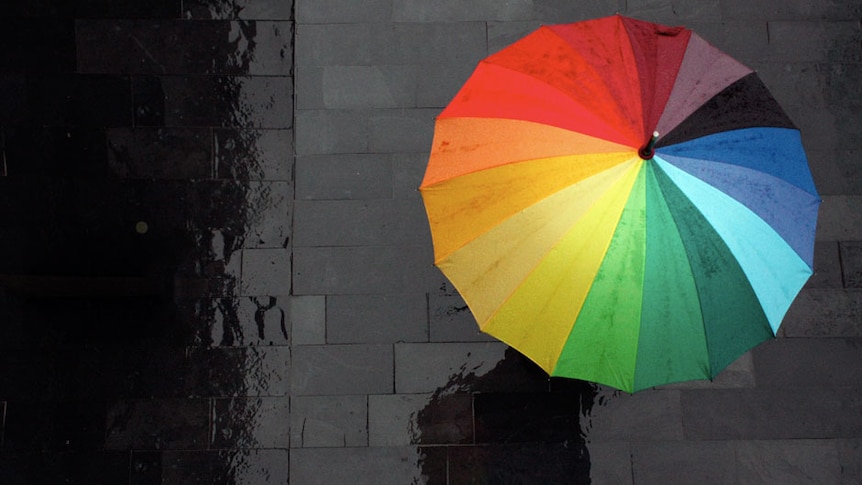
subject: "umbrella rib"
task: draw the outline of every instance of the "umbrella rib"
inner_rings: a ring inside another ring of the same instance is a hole
[[[494,223],[485,227],[483,231],[477,232],[468,238],[461,241],[459,245],[450,249],[444,254],[435,256],[435,265],[453,253],[466,246],[492,229],[505,223],[516,216],[572,187],[572,184],[561,184],[557,187],[544,193],[524,206],[519,205],[517,210],[512,210],[496,219]],[[587,172],[584,178],[577,180],[574,184],[585,182],[603,174],[607,174],[609,170],[613,170],[631,162],[634,158],[627,152],[612,152],[604,155],[609,159],[620,158],[616,161],[602,166],[594,172]],[[578,155],[564,155],[542,159],[530,159],[514,162],[499,166],[480,169],[463,175],[474,175],[495,170],[517,170],[517,166],[529,163],[534,165],[537,161],[564,160]],[[491,200],[500,200],[509,194],[509,198],[517,198],[519,194],[514,195],[504,188],[495,188],[494,191],[486,188],[487,192],[482,199],[474,198],[470,200],[470,207],[484,206],[484,202]],[[421,189],[427,192],[445,181],[439,181]],[[530,180],[524,179],[529,186]],[[455,214],[451,212],[450,217]]]
[[[636,163],[628,167],[619,179],[615,181],[612,188],[606,189],[605,193],[615,194],[603,200],[599,199],[592,202],[585,214],[593,214],[594,217],[610,227],[615,228],[621,216],[623,207],[636,177],[640,164]],[[524,287],[530,279],[529,276],[535,275],[540,268],[545,258],[538,258],[527,273],[528,277],[523,278],[511,291],[503,301],[508,301]],[[572,229],[565,231],[548,249],[544,254],[550,254],[572,235]],[[479,327],[483,328],[497,317],[504,305],[495,308]],[[599,251],[603,256],[607,252],[615,231],[611,229],[607,239],[602,245]],[[555,299],[549,297],[544,299],[541,304],[540,311],[531,314],[542,314]],[[559,355],[565,344],[565,338],[559,342],[559,349],[554,350],[554,362]],[[561,291],[563,284],[561,279],[554,287],[550,294],[557,294]],[[569,262],[569,268],[578,265],[581,260],[572,258]],[[590,270],[592,275],[588,281],[591,281],[600,265],[596,265],[595,270]],[[589,292],[592,282],[583,291],[584,299]],[[567,335],[571,333],[571,327],[575,321],[565,323],[568,325]],[[577,241],[587,241],[592,238],[581,236]],[[603,207],[601,214],[596,215],[595,209]],[[551,373],[553,366],[549,369],[541,363],[536,362]],[[574,274],[566,271],[559,271],[560,274]],[[583,222],[583,215],[577,219]],[[586,227],[593,227],[589,226],[577,226],[582,229]],[[607,216],[614,214],[613,220]]]
[[[707,330],[707,320],[705,317],[705,311],[702,296],[697,287],[697,279],[695,276],[696,272],[690,251],[690,248],[683,244],[683,248],[686,256],[686,261],[689,271],[692,275],[692,281],[695,285],[695,289],[694,293],[697,298],[697,303],[700,313],[700,319],[707,355],[710,355],[710,336]],[[671,210],[670,214],[673,221],[674,227],[679,237],[681,238],[680,229],[680,225],[676,215]],[[709,367],[708,372],[711,381],[716,375],[714,372],[711,359],[707,359],[707,363]],[[658,187],[666,199],[667,195],[666,190],[659,182]],[[652,164],[656,170],[662,170],[658,164]],[[703,218],[703,215],[697,207],[692,205]]]
[[[792,298],[790,293],[796,294],[811,272],[804,260],[763,220],[743,204],[697,178],[662,160],[659,165],[666,164],[661,173],[674,185],[684,182],[687,188],[679,187],[679,197],[685,197],[710,231],[715,235],[715,244],[719,244],[735,264],[729,270],[738,274],[748,291],[736,296],[740,298],[751,298],[758,310],[747,318],[761,319],[770,336],[774,336]],[[753,240],[725,237],[731,229],[730,220],[718,218],[719,213],[729,213],[735,218],[733,228],[738,224],[751,229],[746,234]],[[752,241],[781,245],[767,250]],[[718,207],[724,202],[732,204],[719,211]],[[768,273],[758,273],[759,266],[764,266]],[[699,201],[692,200],[690,194],[696,195]],[[770,291],[776,285],[780,292]],[[773,272],[770,268],[778,270]]]
[[[793,187],[798,190],[803,192],[810,196],[820,199],[818,194],[798,185],[770,172],[753,167],[714,159],[707,159],[685,154],[669,153],[662,153],[668,151],[669,148],[681,145],[682,144],[670,145],[657,149],[658,156],[669,156],[683,159],[687,159],[711,165],[724,165],[736,167],[752,171],[775,180],[779,182]],[[676,164],[665,158],[662,158],[672,165],[676,166]],[[771,127],[757,127],[760,128],[773,128]]]
[[[806,238],[798,239],[793,236],[801,230],[815,231],[817,208],[821,201],[820,197],[782,178],[761,170],[736,164],[667,154],[662,160],[708,185],[720,191],[748,209],[768,226],[801,258],[805,261],[808,267],[813,269],[813,241]],[[768,217],[770,204],[756,205],[741,198],[746,193],[737,193],[736,189],[743,190],[739,186],[749,181],[754,181],[757,177],[761,177],[770,183],[767,187],[775,187],[771,190],[764,189],[765,193],[783,193],[784,198],[793,194],[793,200],[805,202],[797,207],[781,205],[781,210],[793,210],[792,213],[777,212],[772,219]],[[736,183],[731,179],[726,180],[730,188],[716,185],[711,181],[679,165],[675,159],[692,161],[705,166],[727,167],[726,173],[737,170],[743,174],[749,172],[758,176],[747,175],[744,180]],[[767,210],[762,216],[761,210]]]

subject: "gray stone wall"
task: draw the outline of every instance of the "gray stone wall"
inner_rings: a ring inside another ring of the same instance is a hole
[[[594,484],[713,483],[860,483],[862,472],[862,168],[862,34],[859,1],[819,1],[725,0],[714,2],[644,0],[580,2],[557,0],[367,0],[297,0],[295,14],[295,213],[293,226],[290,479],[294,484],[327,483],[494,483],[481,452],[535,440],[488,439],[477,411],[476,393],[498,391],[503,402],[516,403],[513,395],[535,392],[547,382],[522,367],[504,372],[506,383],[487,384],[510,357],[503,345],[478,334],[461,301],[432,264],[430,238],[418,191],[432,137],[434,118],[470,74],[477,61],[544,23],[564,23],[616,13],[668,24],[683,24],[757,71],[802,132],[816,182],[823,199],[818,228],[815,274],[791,309],[777,338],[746,354],[712,382],[680,384],[628,395],[597,387],[592,406],[575,411],[589,458],[589,474]],[[433,423],[461,428],[433,435],[421,423],[424,409],[448,394],[452,396]],[[533,464],[538,468],[567,460],[565,453],[550,453]]]

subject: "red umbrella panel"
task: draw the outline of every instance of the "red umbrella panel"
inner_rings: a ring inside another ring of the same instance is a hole
[[[482,330],[520,350],[552,375],[578,377],[631,391],[669,382],[712,377],[745,351],[774,335],[789,306],[812,271],[814,233],[819,202],[798,131],[755,73],[685,28],[667,26],[616,16],[583,22],[543,27],[484,60],[437,119],[431,155],[421,189],[431,227],[436,263],[464,297]]]

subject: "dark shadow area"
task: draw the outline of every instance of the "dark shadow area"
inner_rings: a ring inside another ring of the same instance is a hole
[[[257,296],[252,325],[240,325],[240,259],[248,237],[259,238],[252,228],[272,209],[257,200],[262,191],[249,185],[265,176],[259,143],[269,135],[256,132],[255,107],[246,105],[240,76],[247,76],[255,53],[255,22],[238,22],[239,32],[223,21],[181,24],[181,1],[43,1],[19,3],[6,9],[0,51],[0,352],[0,481],[3,485],[55,483],[90,484],[235,483],[237,470],[248,466],[240,446],[255,446],[248,425],[257,416],[260,400],[231,398],[270,393],[269,380],[285,378],[262,375],[273,356],[248,346],[273,333],[287,339],[282,314],[281,329],[264,328],[268,313],[279,312],[275,298]],[[120,36],[127,47],[147,31],[152,44],[124,52],[120,44],[92,42],[88,35]],[[188,51],[164,41],[165,31],[183,37]],[[206,59],[204,68],[192,63],[188,55]],[[206,1],[197,1],[194,9],[207,9]]]
[[[590,484],[590,459],[585,440],[585,432],[581,420],[590,414],[597,397],[597,386],[580,380],[549,378],[540,368],[513,349],[508,349],[503,359],[489,372],[480,376],[463,369],[433,394],[430,403],[416,414],[417,429],[413,431],[415,442],[422,447],[422,470],[432,484]]]

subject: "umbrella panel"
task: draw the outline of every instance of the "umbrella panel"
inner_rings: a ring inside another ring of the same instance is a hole
[[[535,223],[546,218],[534,216],[535,207],[528,208],[516,218],[500,225],[510,232],[496,230],[454,254],[452,260],[440,266],[473,310],[481,329],[520,350],[548,372],[552,371],[613,233],[628,194],[637,174],[637,164],[631,161],[586,180],[578,187],[560,192],[555,198],[560,204],[547,205],[548,223]]]
[[[771,95],[756,73],[751,73],[736,81],[712,97],[670,131],[662,136],[657,144],[657,148],[681,143],[713,134],[752,127],[797,128]]]

